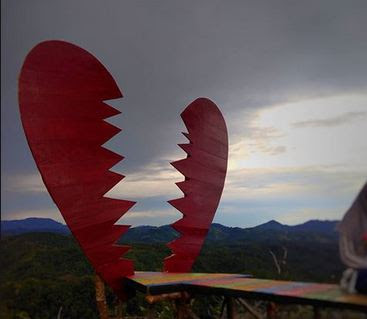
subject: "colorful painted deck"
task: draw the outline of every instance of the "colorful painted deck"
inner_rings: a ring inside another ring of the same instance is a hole
[[[135,275],[127,277],[126,281],[127,285],[144,293],[151,295],[155,295],[183,291],[187,291],[191,293],[220,295],[253,299],[259,299],[273,301],[279,303],[289,303],[304,304],[325,307],[342,308],[363,311],[367,311],[367,295],[355,294],[349,294],[342,292],[338,285],[329,284],[283,281],[251,278],[249,275],[229,274],[182,273],[140,272],[136,272]]]

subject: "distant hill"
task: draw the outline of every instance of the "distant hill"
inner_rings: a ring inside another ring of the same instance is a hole
[[[328,221],[312,220],[302,224],[293,226],[285,225],[275,221],[271,221],[251,228],[230,227],[215,223],[212,224],[206,240],[208,242],[214,242],[214,241],[230,243],[243,242],[250,239],[263,241],[273,239],[275,237],[291,237],[306,241],[317,240],[320,236],[333,240],[337,238],[336,226],[339,221]],[[131,229],[122,237],[122,242],[127,243],[133,242],[138,243],[159,243],[168,242],[178,237],[178,233],[173,230],[169,225],[159,227],[147,226],[139,226]]]
[[[311,220],[302,224],[296,225],[291,228],[295,231],[303,231],[322,232],[324,233],[329,232],[334,232],[336,231],[336,227],[339,221],[325,221],[315,220]]]
[[[302,224],[293,226],[285,225],[273,220],[266,223],[250,228],[229,227],[216,223],[212,224],[207,237],[207,242],[211,242],[216,241],[230,243],[243,242],[250,239],[264,241],[276,238],[286,238],[292,235],[291,237],[306,241],[313,240],[318,240],[320,236],[334,239],[337,237],[336,226],[339,221],[329,221],[311,220]],[[64,234],[69,234],[70,232],[67,226],[48,218],[28,218],[23,220],[1,221],[2,235],[13,235],[32,232],[48,232]],[[128,243],[132,242],[139,243],[166,243],[178,237],[178,233],[168,225],[158,227],[152,226],[141,226],[130,228],[128,232],[122,237],[122,242]]]
[[[292,226],[282,224],[274,220],[268,222],[254,227],[251,229],[271,230],[294,231],[309,231],[313,232],[332,233],[336,231],[336,227],[339,221],[335,220],[330,221],[329,219],[324,221],[320,220],[311,220],[304,223]]]
[[[48,218],[26,218],[28,219],[16,220],[9,220],[1,221],[1,235],[15,235],[24,233],[35,232],[49,232],[63,234],[69,234],[70,232],[67,226],[61,223],[57,222],[52,219]]]
[[[293,226],[284,225],[274,220],[272,220],[270,221],[265,223],[254,227],[252,229],[270,230],[285,230],[290,228]]]

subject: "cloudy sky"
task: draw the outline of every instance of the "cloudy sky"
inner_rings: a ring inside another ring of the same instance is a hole
[[[62,217],[45,190],[27,145],[20,122],[17,100],[17,77],[27,52],[39,42],[51,39],[61,39],[79,45],[96,56],[112,74],[124,94],[124,99],[111,101],[123,114],[108,120],[124,130],[106,145],[127,158],[112,169],[126,175],[125,179],[109,192],[109,196],[139,201],[122,219],[122,223],[160,225],[179,219],[181,214],[165,202],[182,195],[174,183],[184,178],[168,163],[186,156],[175,144],[186,142],[180,132],[185,130],[178,114],[195,98],[202,96],[210,98],[220,107],[227,122],[230,146],[228,175],[221,203],[214,220],[226,225],[248,227],[273,219],[288,224],[296,224],[311,219],[340,219],[367,179],[367,0],[315,0],[299,1],[289,0],[187,1],[65,0],[61,1],[35,0],[2,0],[1,136],[2,219],[18,219],[32,216],[49,217],[62,221]]]

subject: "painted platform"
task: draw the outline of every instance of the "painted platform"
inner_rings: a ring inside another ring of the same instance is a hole
[[[229,274],[220,274],[188,273],[182,274],[155,272],[136,272],[135,275],[126,278],[126,284],[131,287],[146,294],[153,295],[183,291],[187,291],[193,293],[219,295],[248,298],[249,299],[259,299],[283,303],[305,304],[314,306],[340,308],[357,310],[367,312],[367,295],[355,294],[347,294],[342,291],[338,285],[314,283],[283,281],[251,278],[249,275]]]

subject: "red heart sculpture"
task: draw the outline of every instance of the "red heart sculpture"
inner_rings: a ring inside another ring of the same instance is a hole
[[[213,219],[222,194],[226,175],[228,154],[228,136],[225,121],[218,107],[211,100],[204,98],[199,98],[193,102],[182,112],[181,116],[188,130],[188,134],[182,133],[190,140],[189,144],[178,145],[188,154],[186,159],[170,163],[185,176],[185,180],[176,184],[184,194],[183,198],[172,200],[168,202],[184,214],[183,218],[171,225],[182,236],[168,244],[174,254],[165,259],[164,267],[167,272],[189,272],[200,251]]]
[[[130,248],[126,246],[118,246],[114,244],[130,226],[115,225],[115,222],[133,206],[134,202],[103,197],[105,193],[121,180],[123,176],[108,170],[114,165],[124,158],[101,146],[121,130],[103,120],[109,117],[121,113],[102,101],[123,97],[111,75],[97,59],[86,51],[74,45],[60,41],[46,41],[36,46],[26,57],[19,79],[19,99],[21,118],[29,145],[44,182],[51,196],[58,207],[70,229],[95,269],[117,294],[124,298],[121,282],[121,277],[133,274],[133,262],[120,258]]]
[[[120,257],[129,250],[129,246],[119,246],[114,243],[131,227],[114,224],[133,206],[135,202],[108,198],[103,195],[124,177],[108,170],[120,161],[123,157],[101,146],[121,130],[103,120],[120,113],[102,101],[123,97],[111,75],[98,60],[86,51],[74,45],[60,41],[47,41],[36,46],[28,55],[22,68],[19,80],[19,99],[21,118],[29,145],[46,187],[72,232],[95,269],[120,297],[125,298],[121,278],[133,274],[133,263]],[[172,163],[185,177],[185,181],[176,184],[185,193],[184,197],[169,202],[184,214],[183,218],[172,225],[182,236],[169,244],[173,252],[172,256],[166,258],[164,267],[167,272],[189,272],[199,253],[212,221],[222,193],[227,169],[228,145],[227,129],[222,114],[214,103],[207,99],[199,98],[189,105],[181,115],[188,130],[187,137],[191,143],[180,145],[188,155],[186,159]]]

